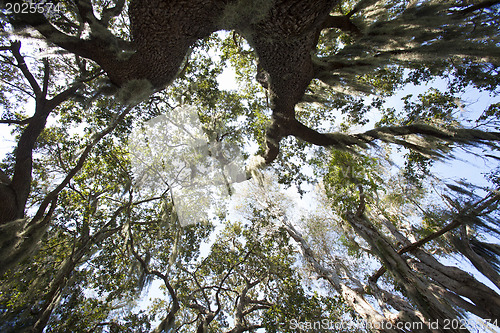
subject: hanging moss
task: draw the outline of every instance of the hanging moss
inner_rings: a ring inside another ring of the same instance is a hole
[[[266,18],[268,15],[270,10],[274,4],[274,0],[239,0],[226,6],[219,23],[222,29],[233,30],[231,29],[245,30],[250,26],[259,22]]]
[[[146,79],[141,79],[139,80],[133,80],[129,81],[122,86],[118,91],[115,96],[118,103],[129,105],[137,104],[148,98],[154,92],[154,88],[150,81]]]

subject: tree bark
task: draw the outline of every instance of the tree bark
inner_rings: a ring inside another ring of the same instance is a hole
[[[460,237],[454,238],[453,242],[459,246],[455,246],[474,266],[480,272],[484,275],[500,290],[500,274],[482,257],[475,252],[471,247],[469,238],[466,231],[466,226],[461,227]]]
[[[386,267],[393,275],[396,280],[405,290],[408,297],[415,303],[419,310],[429,322],[436,322],[443,323],[459,318],[455,310],[439,295],[436,292],[435,284],[419,274],[417,274],[410,268],[405,260],[401,257],[387,240],[380,234],[366,217],[358,212],[358,214],[348,213],[345,219],[354,229],[358,235],[362,237],[370,245],[372,249],[382,261]],[[450,332],[468,332],[468,330],[451,328]],[[435,332],[440,332],[440,329]]]
[[[454,294],[468,298],[471,304],[468,309],[478,309],[470,312],[472,312],[485,319],[490,319],[500,321],[500,296],[493,290],[477,280],[468,273],[456,267],[443,265],[430,255],[421,250],[417,250],[413,252],[419,260],[409,260],[410,265],[415,271],[420,272],[435,281],[438,285],[442,286]]]
[[[35,111],[33,116],[27,121],[27,125],[20,136],[15,153],[15,161],[12,179],[6,183],[0,184],[0,197],[2,204],[0,207],[0,225],[4,224],[10,221],[24,218],[24,213],[27,201],[30,193],[32,176],[32,166],[33,150],[37,139],[45,127],[46,123],[48,117],[55,108],[74,94],[81,84],[74,84],[55,96],[51,99],[47,99],[50,69],[48,60],[43,61],[44,69],[42,86],[40,86],[35,77],[26,64],[24,57],[20,54],[21,42],[12,42],[9,48],[17,63],[16,66],[21,72],[31,87],[35,98]]]
[[[91,4],[84,1],[78,1],[78,14],[90,28],[91,34],[89,39],[81,39],[76,36],[64,34],[48,21],[41,13],[17,14],[11,21],[15,25],[29,25],[36,28],[42,35],[55,44],[79,56],[93,60],[106,72],[111,82],[120,87],[132,80],[148,80],[155,89],[162,89],[174,79],[191,46],[198,40],[206,37],[218,29],[216,24],[224,11],[225,4],[232,2],[228,0],[207,1],[203,0],[179,1],[139,0],[131,0],[128,7],[132,42],[127,42],[115,36],[108,30],[109,20],[104,19],[98,20],[95,15]]]
[[[427,126],[417,125],[395,128],[379,128],[358,135],[322,134],[299,124],[295,118],[295,105],[301,100],[308,85],[321,71],[313,65],[311,54],[315,49],[320,31],[325,28],[341,29],[359,37],[362,31],[350,21],[350,17],[362,8],[358,6],[345,16],[329,16],[331,10],[339,0],[276,0],[256,18],[250,17],[243,2],[232,0],[207,1],[203,0],[177,1],[147,0],[131,0],[129,6],[129,13],[131,32],[131,43],[112,35],[108,28],[110,15],[116,15],[123,5],[105,11],[104,19],[97,19],[90,1],[78,1],[78,14],[91,29],[90,38],[85,40],[64,34],[53,26],[42,14],[19,14],[12,20],[13,24],[31,25],[49,40],[63,48],[80,56],[94,60],[106,71],[111,82],[120,87],[133,80],[148,80],[154,89],[162,89],[175,78],[184,59],[195,42],[220,29],[234,29],[246,38],[256,51],[259,59],[259,75],[265,79],[260,81],[269,92],[273,114],[271,127],[267,130],[265,160],[268,164],[275,160],[279,153],[279,143],[285,137],[291,135],[316,145],[331,146],[342,149],[355,145],[363,146],[375,140],[396,143],[427,155],[441,156],[441,152],[400,138],[405,135],[418,134],[428,138],[437,138],[446,142],[468,143],[486,143],[491,140],[498,141],[500,134],[459,129],[448,132]],[[481,4],[462,9],[461,16],[494,5],[497,1],[485,1]],[[348,67],[346,63],[331,63],[326,67]],[[389,50],[387,54],[406,52],[410,50]]]
[[[0,275],[2,275],[32,253],[36,249],[41,238],[50,224],[51,216],[56,206],[58,196],[60,192],[80,170],[84,165],[87,158],[94,146],[105,136],[112,132],[130,111],[133,106],[129,106],[122,111],[117,117],[114,122],[110,124],[102,131],[94,136],[93,140],[86,146],[77,163],[69,172],[61,183],[45,197],[39,206],[37,211],[31,221],[25,219],[21,220],[12,221],[0,226],[0,231],[5,234],[0,237],[0,248],[2,255],[0,258]]]
[[[434,288],[457,306],[473,313],[480,317],[493,320],[499,318],[500,296],[493,290],[477,280],[468,273],[456,267],[443,265],[432,256],[420,248],[425,243],[434,239],[457,227],[461,227],[461,238],[468,239],[464,237],[465,225],[468,221],[494,206],[498,200],[498,194],[493,192],[479,200],[467,205],[456,213],[451,222],[441,229],[430,235],[412,243],[384,218],[383,222],[397,241],[404,245],[396,252],[400,255],[410,251],[416,258],[410,258],[406,259],[410,267],[435,282]],[[482,268],[489,272],[493,283],[495,283],[495,272],[490,265],[485,262]],[[369,279],[374,284],[377,278],[386,270],[381,268],[378,272]],[[467,247],[459,246],[462,251],[467,252]]]
[[[316,259],[312,250],[307,243],[291,224],[286,221],[286,217],[283,217],[284,220],[283,225],[290,236],[298,244],[304,258],[318,275],[324,279],[336,290],[355,312],[361,316],[371,327],[380,328],[375,331],[382,332],[402,332],[395,329],[387,329],[392,322],[377,311],[373,307],[370,303],[368,303],[360,292],[351,288],[341,281],[338,275],[320,264]]]

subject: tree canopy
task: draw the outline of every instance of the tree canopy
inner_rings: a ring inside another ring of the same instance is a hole
[[[468,332],[481,327],[500,327],[499,167],[500,1],[254,0],[112,0],[61,0],[56,2],[15,0],[2,3],[0,45],[0,126],[9,128],[16,144],[0,164],[0,330],[8,332],[291,332],[295,331],[380,332]],[[435,172],[442,161],[457,163],[458,158],[484,160],[484,181],[473,177],[452,182]],[[235,71],[237,89],[221,89],[218,77],[227,70]],[[466,99],[473,94],[485,102],[483,111]],[[300,209],[293,191],[310,207]]]

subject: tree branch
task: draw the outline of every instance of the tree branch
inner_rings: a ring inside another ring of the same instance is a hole
[[[108,27],[110,19],[117,16],[121,13],[123,9],[125,4],[125,0],[116,0],[116,4],[115,6],[110,8],[106,8],[102,11],[100,23],[105,27]]]
[[[344,32],[350,33],[356,36],[360,36],[362,34],[359,28],[354,24],[350,20],[349,16],[341,15],[331,15],[326,18],[321,27],[321,29],[325,29],[334,28],[338,29]]]
[[[23,56],[20,54],[21,42],[19,41],[12,41],[10,49],[13,55],[17,62],[17,66],[21,71],[25,77],[28,81],[34,92],[37,98],[41,97],[42,91],[38,83],[33,75],[27,66]]]
[[[19,123],[27,122],[28,126],[23,131],[17,145],[15,160],[14,172],[11,185],[16,195],[16,214],[17,218],[22,218],[24,214],[25,205],[30,192],[32,173],[32,161],[33,149],[37,139],[45,127],[47,118],[54,109],[61,103],[69,98],[81,84],[74,85],[57,95],[52,99],[47,101],[45,98],[47,87],[48,74],[49,70],[48,65],[46,61],[45,70],[44,86],[43,91],[39,91],[37,94],[35,114],[30,118]],[[52,199],[46,201],[46,207]]]
[[[32,119],[32,117],[21,120],[16,120],[0,119],[0,124],[7,124],[11,125],[12,124],[21,125],[25,125],[29,123]]]
[[[72,85],[56,95],[49,100],[47,101],[48,107],[52,108],[53,109],[58,106],[69,98],[74,95],[79,88],[83,86],[83,83],[79,82],[76,82],[72,84]]]
[[[500,141],[500,132],[487,132],[475,129],[464,129],[460,128],[450,129],[441,129],[432,125],[422,124],[414,124],[403,126],[394,126],[380,127],[357,134],[331,133],[320,133],[306,126],[295,119],[291,119],[277,118],[274,122],[272,127],[268,130],[266,142],[267,144],[267,151],[265,157],[266,163],[269,164],[279,155],[279,141],[288,135],[291,135],[312,144],[320,146],[326,146],[342,150],[351,150],[354,146],[366,148],[376,140],[388,143],[398,144],[427,156],[442,158],[445,147],[437,146],[434,141],[439,140],[449,143],[467,144],[471,145],[478,144],[483,144],[491,146],[496,146],[492,141]]]
[[[298,231],[296,231],[292,224],[288,222],[286,216],[283,216],[283,225],[289,236],[297,243],[304,258],[318,276],[327,281],[346,301],[361,317],[369,323],[375,323],[379,325],[383,322],[387,322],[387,318],[383,317],[363,296],[365,290],[361,291],[351,288],[344,283],[336,272],[326,267],[319,262],[310,246]],[[386,332],[396,332],[391,329]]]
[[[461,225],[460,236],[452,239],[453,243],[459,252],[461,252],[474,266],[480,272],[485,276],[496,286],[500,289],[500,275],[485,258],[476,253],[471,246],[469,237],[466,230],[466,226]]]
[[[500,199],[500,193],[490,193],[489,195],[470,206],[467,207],[460,212],[459,212],[457,217],[444,227],[437,231],[417,241],[403,247],[396,252],[401,255],[405,253],[414,251],[418,249],[422,246],[431,241],[460,226],[464,224],[463,217],[470,214],[477,214],[485,209],[493,203]],[[385,267],[382,267],[378,269],[376,273],[369,277],[369,281],[375,283],[386,271]]]
[[[498,0],[486,0],[471,6],[460,11],[461,14],[467,14],[477,10],[482,9],[488,8],[500,3],[500,1]]]
[[[23,93],[33,98],[34,99],[36,99],[36,96],[31,92],[27,90],[20,86],[12,84],[12,83],[0,78],[0,82],[1,81],[6,84],[17,90],[18,90]]]
[[[66,50],[82,57],[91,59],[97,62],[107,57],[108,61],[115,59],[114,55],[104,43],[98,39],[82,39],[65,34],[52,25],[42,13],[23,13],[10,16],[10,23],[15,27],[21,27],[30,26],[34,28],[49,41]],[[13,2],[22,4],[22,0],[13,0]]]
[[[90,237],[86,237],[86,235],[81,235],[80,239],[78,242],[78,247],[74,249],[73,253],[62,262],[48,287],[48,290],[43,297],[44,302],[41,306],[37,319],[31,331],[32,332],[43,332],[51,316],[53,311],[56,307],[64,289],[71,275],[84,256],[88,253],[92,246],[123,229],[123,225],[112,229],[107,229],[111,224],[115,222],[119,214],[125,209],[131,205],[131,197],[129,202],[119,207],[113,214],[109,221],[101,228]]]
[[[43,60],[44,68],[44,73],[42,89],[41,96],[45,99],[47,95],[48,89],[49,80],[50,76],[50,68],[49,64],[48,59],[44,58]]]
[[[128,244],[131,252],[137,261],[138,260],[143,270],[147,274],[152,274],[162,279],[169,293],[172,300],[172,305],[167,315],[160,323],[153,332],[154,333],[168,332],[170,328],[174,326],[175,320],[175,315],[178,311],[180,309],[180,305],[175,291],[168,280],[167,276],[160,272],[156,270],[150,270],[147,263],[144,260],[137,252],[135,248],[133,238],[131,224],[128,227]]]
[[[134,106],[128,106],[116,119],[115,121],[110,124],[102,131],[99,134],[95,135],[91,142],[87,146],[80,156],[77,163],[71,170],[60,184],[44,198],[37,212],[30,223],[31,224],[36,224],[38,220],[42,217],[50,201],[59,194],[59,193],[79,171],[83,166],[85,162],[87,157],[91,151],[94,146],[105,136],[113,131],[120,122],[121,122]]]
[[[90,0],[76,0],[75,3],[78,10],[78,13],[83,21],[90,24],[94,24],[98,21],[94,13],[92,4]]]

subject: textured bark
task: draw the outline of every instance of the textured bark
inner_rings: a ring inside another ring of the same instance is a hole
[[[406,261],[401,257],[384,236],[380,234],[366,217],[360,211],[356,214],[350,213],[346,215],[346,221],[353,227],[357,234],[367,241],[370,245],[372,249],[383,262],[389,272],[390,271],[396,280],[405,290],[406,294],[414,303],[425,318],[429,321],[434,322],[438,321],[441,323],[459,318],[457,313],[451,307],[437,292],[438,288],[433,282],[414,272],[408,265]],[[469,332],[465,330],[460,329],[450,329],[450,332]],[[440,329],[435,332],[441,332]]]
[[[16,194],[12,187],[11,188],[10,183],[4,184],[0,183],[0,203],[1,201],[0,210],[0,225],[7,223],[8,221],[12,221],[16,219],[17,214],[18,210],[18,206],[16,200]]]
[[[91,59],[101,66],[115,85],[122,86],[132,80],[147,79],[155,89],[162,89],[174,79],[191,46],[199,39],[209,36],[212,32],[222,29],[235,29],[245,36],[258,55],[260,69],[265,75],[270,93],[273,112],[273,124],[268,132],[267,144],[269,149],[266,159],[270,163],[277,155],[280,140],[284,137],[290,135],[289,121],[295,119],[294,107],[301,99],[315,72],[310,53],[315,49],[319,32],[324,26],[324,21],[328,18],[328,25],[346,25],[345,19],[333,18],[329,17],[329,12],[338,0],[291,1],[275,0],[262,18],[255,22],[249,23],[244,19],[228,23],[223,21],[224,11],[228,5],[236,6],[242,2],[226,0],[211,1],[201,0],[172,1],[150,0],[131,0],[129,7],[132,43],[128,43],[109,34],[101,33],[91,33],[91,38],[85,40],[63,34],[53,26],[40,14],[28,14],[17,17],[17,24],[28,24],[34,27],[50,41],[63,48],[80,56]],[[106,29],[105,23],[95,18],[91,5],[79,6],[79,13],[94,31]],[[128,58],[123,51],[129,54]]]
[[[87,158],[94,146],[105,136],[112,132],[130,111],[132,107],[127,107],[118,115],[114,122],[110,124],[102,131],[93,137],[93,140],[88,144],[83,152],[80,156],[77,163],[69,172],[60,184],[46,196],[40,204],[37,211],[34,216],[28,223],[27,219],[12,221],[0,226],[0,231],[8,236],[0,237],[0,251],[2,255],[0,258],[0,275],[2,275],[22,260],[32,254],[36,249],[42,237],[50,223],[51,217],[57,203],[57,199],[60,192],[81,169],[84,165]],[[11,226],[16,230],[10,230]],[[4,232],[6,229],[9,233]]]
[[[391,234],[404,246],[396,252],[401,255],[409,251],[416,258],[406,258],[407,262],[412,269],[434,282],[433,290],[448,299],[457,306],[478,316],[487,319],[499,319],[500,297],[495,291],[477,280],[468,273],[456,267],[443,265],[432,256],[420,248],[424,244],[445,234],[455,228],[460,227],[462,240],[455,240],[463,243],[467,238],[465,231],[467,223],[474,220],[474,217],[481,216],[484,211],[492,209],[497,203],[499,196],[496,192],[492,192],[483,198],[467,205],[456,213],[451,222],[441,229],[430,235],[412,243],[402,234],[386,219],[381,220],[391,232]],[[474,257],[472,250],[466,243],[459,248],[475,260],[483,260],[475,262],[479,268],[485,271],[486,275],[494,284],[498,279],[498,275],[488,263],[478,256]],[[385,268],[381,268],[369,279],[374,286],[377,279],[385,272]]]
[[[500,321],[500,296],[493,290],[477,280],[468,273],[456,267],[443,265],[430,255],[421,250],[417,250],[413,252],[419,260],[409,260],[409,263],[412,268],[428,277],[447,290],[457,295],[469,298],[465,303],[469,303],[468,310],[483,318]]]
[[[285,220],[283,224],[290,237],[296,241],[304,258],[317,274],[324,279],[338,292],[354,311],[362,317],[367,323],[372,324],[372,327],[384,327],[376,331],[381,332],[399,332],[397,329],[387,329],[390,320],[381,314],[369,303],[366,300],[360,292],[348,286],[342,282],[338,275],[322,265],[317,261],[313,252],[301,235],[296,231],[294,227]],[[400,319],[404,319],[402,316]]]
[[[459,239],[458,237],[453,239],[455,243],[458,250],[473,264],[475,268],[489,279],[496,287],[500,289],[500,274],[494,269],[490,263],[474,251],[471,246],[469,238],[466,231],[466,227],[462,226]]]
[[[387,308],[387,304],[399,312],[392,320],[393,322],[416,323],[425,323],[425,318],[419,311],[415,310],[413,306],[406,300],[400,297],[393,293],[388,292],[379,287],[376,283],[369,282],[369,288],[370,292],[374,295],[378,302],[380,307],[384,310],[384,314],[389,318],[394,317],[394,316]],[[428,329],[427,325],[423,325],[421,332],[432,332]]]
[[[216,24],[222,13],[225,5],[228,1],[224,0],[209,1],[205,0],[187,1],[137,0],[132,0],[129,7],[129,14],[134,48],[135,52],[128,61],[133,71],[121,77],[117,83],[120,84],[132,79],[148,79],[156,87],[162,88],[174,79],[190,47],[198,40],[205,37],[218,30]]]
[[[490,193],[483,198],[473,203],[467,205],[454,214],[452,221],[442,228],[435,232],[417,241],[412,243],[385,217],[381,220],[397,241],[404,246],[397,251],[399,255],[409,252],[414,252],[420,250],[423,245],[446,234],[450,231],[459,227],[461,230],[461,238],[459,239],[453,237],[451,241],[458,245],[458,250],[463,252],[479,270],[489,278],[492,282],[498,286],[500,285],[500,280],[499,276],[487,262],[472,251],[468,242],[468,238],[464,228],[468,224],[474,224],[477,217],[482,215],[484,211],[489,210],[494,208],[500,198],[500,195],[496,191]],[[375,274],[370,277],[371,282],[376,282],[378,278],[384,274],[386,268],[382,267]]]
[[[277,1],[266,19],[251,27],[249,32],[242,31],[241,33],[250,43],[257,53],[259,60],[259,72],[264,73],[265,81],[260,83],[268,89],[273,113],[271,126],[267,132],[267,150],[265,158],[267,163],[271,163],[277,156],[279,152],[279,143],[281,139],[292,134],[292,127],[295,121],[295,106],[302,98],[308,85],[314,77],[315,73],[311,55],[316,46],[318,35],[324,22],[332,8],[338,1],[325,0],[305,1],[295,0],[297,1]]]
[[[34,27],[51,42],[79,56],[93,60],[100,65],[114,84],[120,86],[132,80],[146,79],[157,89],[163,88],[174,79],[190,47],[198,40],[208,36],[217,29],[216,24],[222,13],[227,0],[210,1],[204,0],[176,1],[146,0],[131,0],[129,6],[129,14],[132,42],[121,40],[107,31],[107,20],[98,20],[95,15],[90,4],[82,5],[86,1],[79,1],[78,14],[91,27],[91,35],[89,39],[81,39],[75,36],[66,35],[56,28],[42,15],[37,13],[18,15],[12,21],[16,26],[29,25]]]

